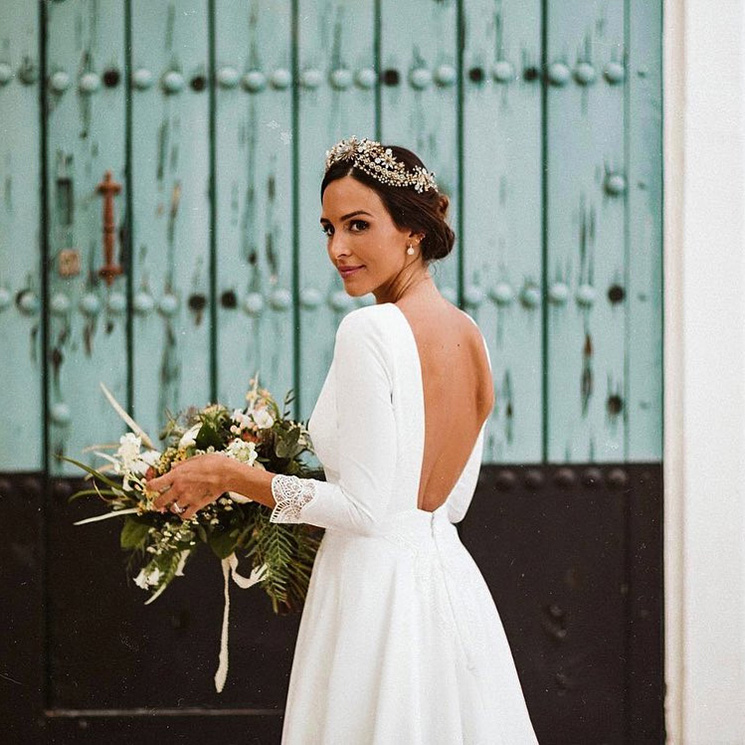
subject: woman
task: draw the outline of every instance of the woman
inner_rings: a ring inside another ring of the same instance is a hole
[[[470,505],[480,468],[485,425],[495,400],[488,349],[476,322],[441,296],[429,272],[429,264],[448,255],[456,238],[445,221],[449,201],[416,155],[405,149],[350,137],[327,152],[320,221],[330,257],[351,297],[373,293],[377,303],[355,309],[343,318],[337,330],[333,360],[308,424],[327,482],[257,470],[219,455],[205,455],[188,461],[148,485],[162,492],[158,507],[174,509],[185,519],[229,489],[272,507],[273,522],[306,522],[326,529],[314,564],[296,644],[282,734],[283,745],[484,744],[524,745],[537,743],[498,612],[480,571],[458,537],[456,526]]]

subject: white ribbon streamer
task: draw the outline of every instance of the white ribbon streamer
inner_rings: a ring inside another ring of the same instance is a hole
[[[222,692],[226,679],[229,665],[228,652],[228,635],[230,602],[229,591],[229,583],[231,576],[234,582],[242,589],[247,589],[260,581],[263,575],[266,565],[253,569],[249,577],[245,577],[237,573],[238,559],[233,553],[222,561],[222,567],[224,579],[224,609],[219,658],[219,665],[214,677],[215,686],[218,693]]]

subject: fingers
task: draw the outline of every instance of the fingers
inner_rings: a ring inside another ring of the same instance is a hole
[[[181,489],[173,484],[168,484],[161,488],[161,492],[153,501],[153,506],[163,514],[167,509],[174,514],[179,516],[182,520],[189,520],[195,515],[197,511],[207,504],[212,500],[211,494],[207,492],[195,500]]]
[[[161,476],[157,476],[152,478],[146,478],[146,484],[149,490],[156,491],[161,491],[168,485],[172,483],[172,478],[169,471],[167,473]]]
[[[191,519],[195,515],[199,508],[199,505],[189,504],[188,505],[184,505],[186,508],[184,512],[180,516],[183,521]]]
[[[184,508],[183,512],[181,512],[177,509],[175,510],[183,520],[189,520],[203,507],[207,504],[212,501],[211,493],[207,492],[195,502],[187,502],[184,498],[179,501],[179,507]]]
[[[153,500],[154,507],[162,511],[172,503],[178,501],[179,491],[175,486],[172,476],[168,473],[163,476],[147,481],[147,489],[153,492],[159,492]]]
[[[146,480],[147,490],[157,493],[152,500],[153,507],[162,513],[167,509],[185,520],[191,519],[197,511],[213,500],[212,491],[203,472],[208,464],[206,460],[197,464],[204,456],[196,456],[186,461],[181,461],[174,463],[169,471],[161,476]],[[178,471],[187,464],[191,464],[184,470]],[[204,490],[201,496],[197,496],[201,490]]]
[[[179,461],[172,464],[169,471],[161,476],[150,478],[146,478],[147,489],[154,492],[159,492],[159,496],[154,499],[153,504],[159,509],[166,507],[175,500],[177,496],[176,492],[171,490],[176,484],[176,471],[187,463],[187,461]]]
[[[183,489],[184,481],[184,477],[175,473],[176,467],[182,463],[172,465],[171,470],[161,476],[146,480],[147,489],[152,492],[158,492],[157,496],[153,500],[153,504],[157,510],[163,511],[173,503],[178,501],[180,497],[185,496]]]

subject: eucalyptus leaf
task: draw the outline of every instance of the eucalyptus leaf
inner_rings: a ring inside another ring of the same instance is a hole
[[[138,549],[144,546],[148,536],[150,526],[149,523],[135,517],[129,517],[125,520],[120,537],[120,544],[122,549]]]
[[[275,442],[275,452],[278,458],[287,459],[294,457],[297,453],[299,449],[298,444],[300,433],[299,429],[294,428],[288,431],[281,431],[278,436]]]

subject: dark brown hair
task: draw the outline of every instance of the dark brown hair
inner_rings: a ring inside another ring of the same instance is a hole
[[[349,175],[374,190],[378,194],[396,226],[400,229],[409,229],[416,233],[423,233],[424,237],[420,245],[423,262],[427,264],[446,257],[452,249],[455,241],[455,234],[446,221],[449,199],[446,195],[432,189],[420,193],[410,186],[403,187],[385,184],[370,176],[347,160],[340,160],[333,164],[325,174],[321,187],[321,200],[329,183]],[[390,148],[395,158],[405,164],[408,171],[417,165],[424,167],[422,161],[411,151],[405,148],[391,145],[383,145]]]

